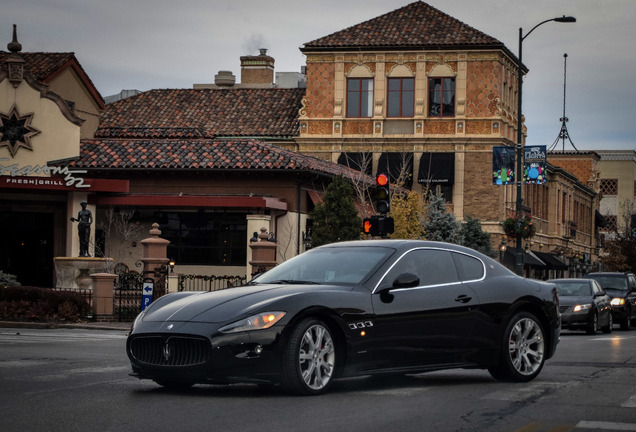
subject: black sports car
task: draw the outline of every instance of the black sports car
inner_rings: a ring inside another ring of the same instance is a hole
[[[325,392],[337,377],[378,374],[405,374],[452,368],[486,368],[496,379],[523,382],[536,378],[547,359],[554,355],[560,334],[558,294],[554,284],[518,277],[492,259],[471,249],[444,243],[408,240],[379,240],[335,243],[310,250],[283,263],[254,279],[247,285],[214,292],[183,292],[166,295],[153,302],[136,320],[127,341],[127,350],[134,376],[153,380],[163,386],[179,388],[199,383],[278,383],[287,391],[299,394],[316,394]]]

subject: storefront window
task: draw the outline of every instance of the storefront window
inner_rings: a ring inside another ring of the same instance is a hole
[[[241,213],[189,212],[156,212],[152,218],[160,222],[161,237],[170,241],[168,248],[168,256],[173,259],[181,265],[204,265],[241,266],[246,264],[247,256],[246,252],[247,236],[247,228],[246,215]]]

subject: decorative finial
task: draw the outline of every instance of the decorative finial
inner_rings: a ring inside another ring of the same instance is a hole
[[[7,46],[8,50],[13,53],[17,53],[21,51],[22,47],[22,45],[18,42],[17,37],[17,25],[13,23],[13,40]]]

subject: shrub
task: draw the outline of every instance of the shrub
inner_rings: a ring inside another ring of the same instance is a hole
[[[0,271],[0,287],[13,286],[18,286],[21,284],[17,281],[17,277],[11,274],[6,273],[1,270]]]
[[[0,319],[11,320],[56,321],[64,321],[77,322],[90,313],[90,306],[84,297],[80,293],[72,291],[55,291],[51,289],[32,287],[18,286],[0,287]]]

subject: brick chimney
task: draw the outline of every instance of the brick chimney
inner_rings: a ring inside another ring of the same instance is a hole
[[[270,87],[274,82],[274,58],[267,55],[267,49],[261,48],[258,56],[240,56],[241,66],[241,85],[247,87]]]

